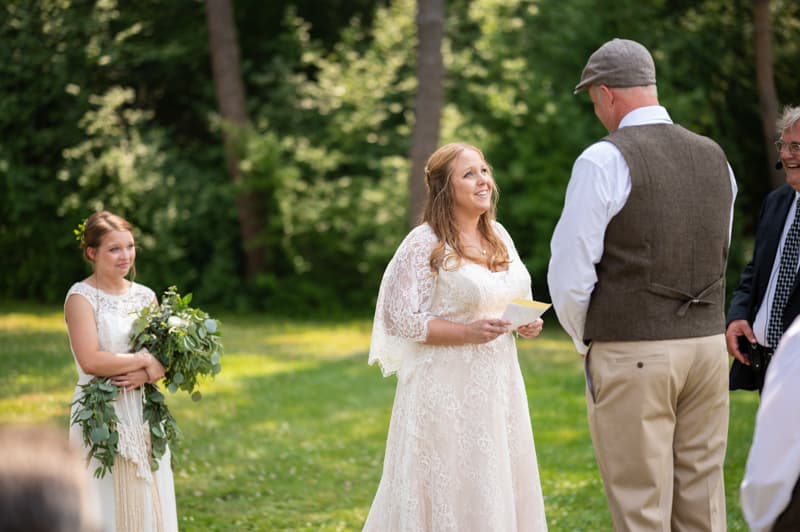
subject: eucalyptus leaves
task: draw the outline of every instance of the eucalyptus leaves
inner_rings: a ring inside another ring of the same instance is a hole
[[[165,291],[159,306],[143,308],[133,324],[131,342],[133,352],[146,348],[165,368],[164,384],[171,393],[183,390],[190,394],[194,402],[202,399],[198,387],[198,378],[216,375],[221,369],[219,360],[223,350],[217,321],[211,318],[202,310],[189,307],[192,295],[181,296],[174,285]],[[81,387],[84,393],[76,402],[77,406],[71,422],[81,426],[84,442],[89,449],[89,456],[97,459],[100,465],[93,473],[98,478],[111,471],[118,453],[119,434],[117,428],[119,420],[115,412],[113,402],[120,390],[104,377],[96,377]],[[149,426],[150,436],[150,465],[153,470],[158,469],[158,459],[164,455],[167,446],[178,441],[181,434],[176,422],[166,405],[164,396],[155,384],[144,384],[143,389],[143,417]]]
[[[162,363],[165,368],[164,382],[170,392],[174,393],[179,389],[188,392],[194,401],[200,400],[202,394],[196,389],[198,377],[218,374],[220,370],[219,360],[222,350],[218,329],[218,322],[210,317],[202,310],[188,307],[192,297],[191,293],[182,298],[173,285],[164,292],[161,304],[157,307],[143,309],[133,326],[131,343],[134,351],[145,348]]]
[[[76,402],[79,406],[72,417],[72,423],[81,425],[84,443],[89,447],[89,456],[96,458],[100,465],[94,472],[95,477],[101,477],[111,470],[118,452],[117,450],[119,435],[116,428],[118,421],[112,402],[119,390],[117,386],[110,383],[107,378],[99,378],[95,377],[88,383],[82,386],[83,394]]]

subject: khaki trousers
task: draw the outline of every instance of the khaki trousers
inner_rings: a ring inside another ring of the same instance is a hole
[[[615,531],[726,531],[726,522],[723,471],[728,429],[728,361],[723,334],[708,337],[655,341],[617,342],[593,342],[584,363],[586,367],[588,419],[597,462],[602,476]]]

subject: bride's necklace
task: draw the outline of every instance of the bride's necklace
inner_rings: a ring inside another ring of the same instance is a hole
[[[468,239],[464,233],[460,233],[463,242],[465,247],[472,248],[480,252],[480,253],[484,258],[487,253],[486,249],[481,245],[481,239],[479,238],[476,243],[476,239]]]

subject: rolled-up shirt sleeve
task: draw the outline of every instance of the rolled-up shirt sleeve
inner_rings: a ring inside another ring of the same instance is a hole
[[[548,270],[548,285],[553,305],[560,323],[572,339],[578,352],[583,355],[589,350],[583,339],[586,316],[592,292],[597,281],[596,265],[603,256],[605,231],[610,221],[623,207],[630,192],[630,181],[627,164],[618,149],[609,143],[601,142],[589,147],[575,162],[567,189],[562,213],[551,238],[551,257]]]

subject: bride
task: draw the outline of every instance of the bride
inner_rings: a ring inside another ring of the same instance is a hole
[[[389,429],[382,477],[363,530],[367,531],[546,531],[545,514],[526,395],[510,324],[500,318],[507,304],[516,298],[531,298],[531,279],[504,227],[494,220],[497,191],[491,172],[479,148],[458,142],[441,147],[429,158],[425,172],[428,194],[422,224],[411,231],[398,248],[382,279],[374,320],[369,363],[378,362],[385,377],[397,373],[397,388]],[[531,339],[541,333],[542,319],[517,328],[518,335]]]
[[[86,384],[95,376],[111,377],[111,382],[123,389],[113,403],[118,418],[119,452],[111,473],[102,478],[92,478],[99,500],[104,532],[170,532],[178,530],[173,479],[168,448],[155,471],[151,471],[149,426],[143,421],[142,384],[157,382],[164,374],[164,368],[154,357],[145,351],[130,353],[129,339],[135,315],[142,308],[156,304],[155,295],[151,289],[125,278],[134,269],[135,247],[130,224],[120,217],[106,211],[92,214],[86,222],[80,239],[84,255],[93,265],[93,274],[70,287],[65,302],[65,315],[71,347],[77,367],[78,385]],[[81,426],[73,423],[70,428],[70,441],[79,448],[84,448]],[[96,470],[100,463],[92,458],[87,474]],[[81,388],[76,385],[75,400],[80,398]]]

